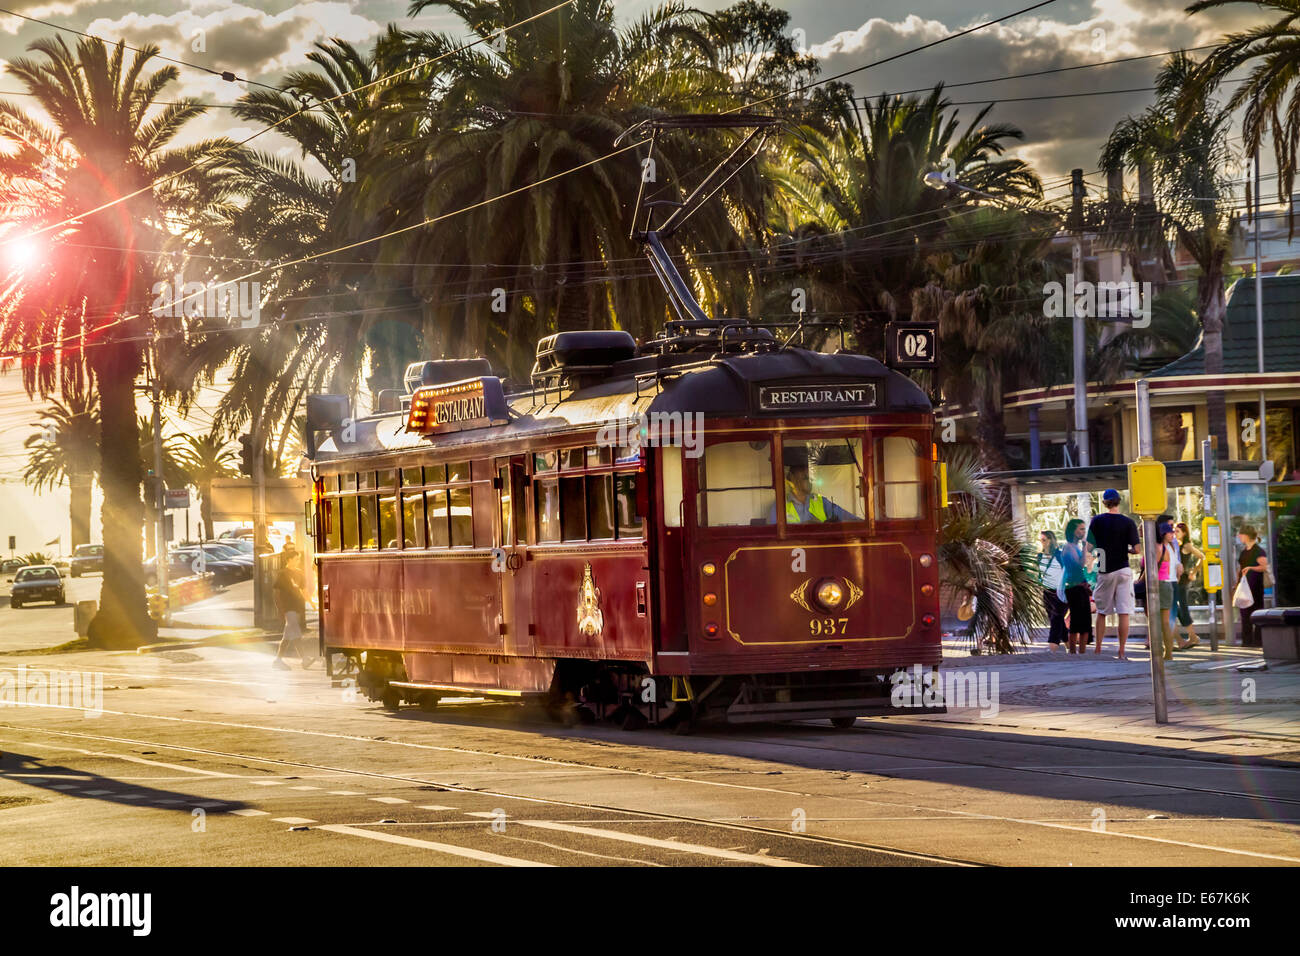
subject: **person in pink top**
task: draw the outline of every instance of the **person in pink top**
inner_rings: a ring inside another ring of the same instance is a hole
[[[1174,642],[1173,628],[1168,624],[1168,614],[1173,606],[1175,585],[1183,571],[1174,528],[1171,522],[1163,521],[1157,526],[1158,582],[1161,609],[1160,620],[1154,620],[1148,612],[1148,630],[1157,626],[1161,634],[1164,660],[1171,660],[1173,656]]]

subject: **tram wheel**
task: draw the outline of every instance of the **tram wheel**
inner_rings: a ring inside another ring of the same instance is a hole
[[[643,729],[648,725],[648,720],[636,707],[628,706],[620,727],[626,731],[635,731]]]
[[[439,701],[438,696],[431,692],[425,692],[420,695],[419,702],[420,711],[427,713],[431,713],[436,711]]]
[[[696,714],[690,704],[680,702],[669,717],[672,733],[676,735],[690,735],[695,733],[696,727]]]
[[[400,694],[395,688],[386,687],[380,699],[383,707],[388,710],[396,712],[400,709],[402,699]]]
[[[857,718],[854,716],[838,716],[830,718],[830,722],[833,727],[839,729],[849,729],[855,725]]]

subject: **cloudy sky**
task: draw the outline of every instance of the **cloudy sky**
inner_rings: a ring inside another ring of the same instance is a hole
[[[269,83],[300,64],[313,43],[333,36],[364,45],[391,23],[467,36],[457,18],[433,8],[413,19],[406,16],[407,0],[296,3],[280,0],[253,3],[198,0],[189,4],[151,0],[9,0],[12,11],[104,37],[157,43],[166,55]],[[1167,0],[1059,0],[1028,15],[855,75],[851,80],[861,95],[927,88],[940,81],[950,85],[1203,45],[1259,19],[1258,8],[1244,3],[1230,11],[1187,17],[1184,3]],[[1149,87],[1160,60],[1154,58],[1051,75],[956,87],[949,92],[968,118],[986,101],[1000,100],[991,118],[1020,126],[1026,138],[1016,153],[1032,163],[1046,182],[1060,181],[1073,166],[1095,171],[1100,143],[1118,119],[1150,103],[1148,92],[1016,100]],[[1027,0],[885,0],[785,0],[792,28],[820,60],[825,77],[916,47],[1029,4]],[[50,526],[66,524],[66,494],[45,495],[35,502],[15,477],[23,459],[21,443],[37,410],[12,375],[0,377],[0,514],[8,515],[0,534],[19,533],[21,548],[40,546]],[[244,89],[201,71],[182,68],[179,92],[216,104],[232,103]],[[32,40],[55,32],[52,28],[0,13],[0,61],[19,57]],[[242,138],[252,132],[218,107],[193,132]],[[631,17],[654,5],[655,0],[614,0],[620,16]],[[0,76],[0,97],[21,89],[13,78]],[[696,0],[700,8],[713,12],[732,0]]]

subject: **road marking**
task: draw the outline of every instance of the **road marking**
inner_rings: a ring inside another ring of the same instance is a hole
[[[184,801],[177,799],[153,799],[151,802],[161,805],[175,805],[180,804]]]
[[[405,846],[425,849],[484,862],[506,866],[523,867],[550,867],[551,864],[496,854],[456,845],[445,844],[387,833],[367,830],[340,824],[319,826],[317,829],[349,835]]]
[[[374,797],[368,798],[374,802],[378,802],[386,804],[406,804],[411,801],[400,798],[383,796],[385,797]]]
[[[285,781],[279,780],[254,780],[249,782],[253,785],[264,786],[271,786],[284,785]]]
[[[121,794],[119,798],[125,800],[143,799],[146,795],[143,793],[136,792],[138,793]]]
[[[362,795],[362,792],[341,790],[334,791],[328,791],[328,795],[340,795],[347,796]]]
[[[208,809],[219,807],[223,807],[227,804],[222,801],[208,801],[206,802],[198,803],[194,805],[199,808]]]
[[[59,790],[76,790],[80,789],[80,785],[62,784],[55,785],[52,785],[50,789]]]
[[[261,816],[265,815],[269,816],[269,812],[261,810],[249,808],[231,810],[230,812],[234,815],[243,816]]]
[[[454,807],[438,805],[421,805],[416,808],[434,811],[449,811],[457,809]]]
[[[105,789],[95,789],[93,790],[85,790],[83,795],[96,796],[109,794],[113,791]]]
[[[307,785],[299,785],[297,786],[292,786],[288,789],[299,791],[305,791],[317,790],[321,789],[318,787]]]
[[[277,822],[292,825],[305,825],[318,822],[312,819],[296,817],[283,817],[281,818],[273,818],[273,822]]]
[[[806,867],[810,865],[762,854],[745,853],[702,845],[665,840],[597,828],[542,821],[514,820],[515,825],[527,826],[631,843],[651,847],[691,853],[739,862],[784,867]]]
[[[471,812],[467,811],[465,815],[476,817],[492,819],[502,815],[494,811],[475,811]]]

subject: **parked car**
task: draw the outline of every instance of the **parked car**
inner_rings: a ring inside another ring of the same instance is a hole
[[[23,567],[16,572],[11,589],[11,608],[21,608],[26,604],[38,601],[51,601],[58,605],[66,604],[66,596],[63,579],[54,565],[36,565]]]
[[[209,559],[232,562],[246,568],[245,578],[252,578],[254,563],[254,556],[250,553],[246,554],[240,550],[222,543],[204,542],[200,546]]]
[[[63,574],[69,574],[72,560],[69,556],[60,555],[53,558],[50,563]]]
[[[244,540],[253,545],[255,534],[254,528],[249,527],[242,527],[224,532],[218,537],[224,544],[229,539]],[[273,551],[278,552],[284,549],[286,535],[282,530],[273,526],[267,526],[267,541]]]
[[[250,574],[244,565],[226,560],[221,560],[194,547],[178,549],[168,552],[168,576],[170,580],[191,576],[199,572],[195,571],[196,561],[200,554],[204,554],[202,569],[204,573],[210,573],[218,586],[226,586],[246,579]],[[144,563],[146,582],[153,585],[156,581],[156,558],[151,558]]]
[[[103,546],[96,544],[77,545],[71,560],[70,569],[71,577],[76,578],[88,572],[103,572]]]
[[[7,574],[12,574],[21,568],[26,566],[25,562],[20,559],[15,558],[0,560],[0,573]]]

